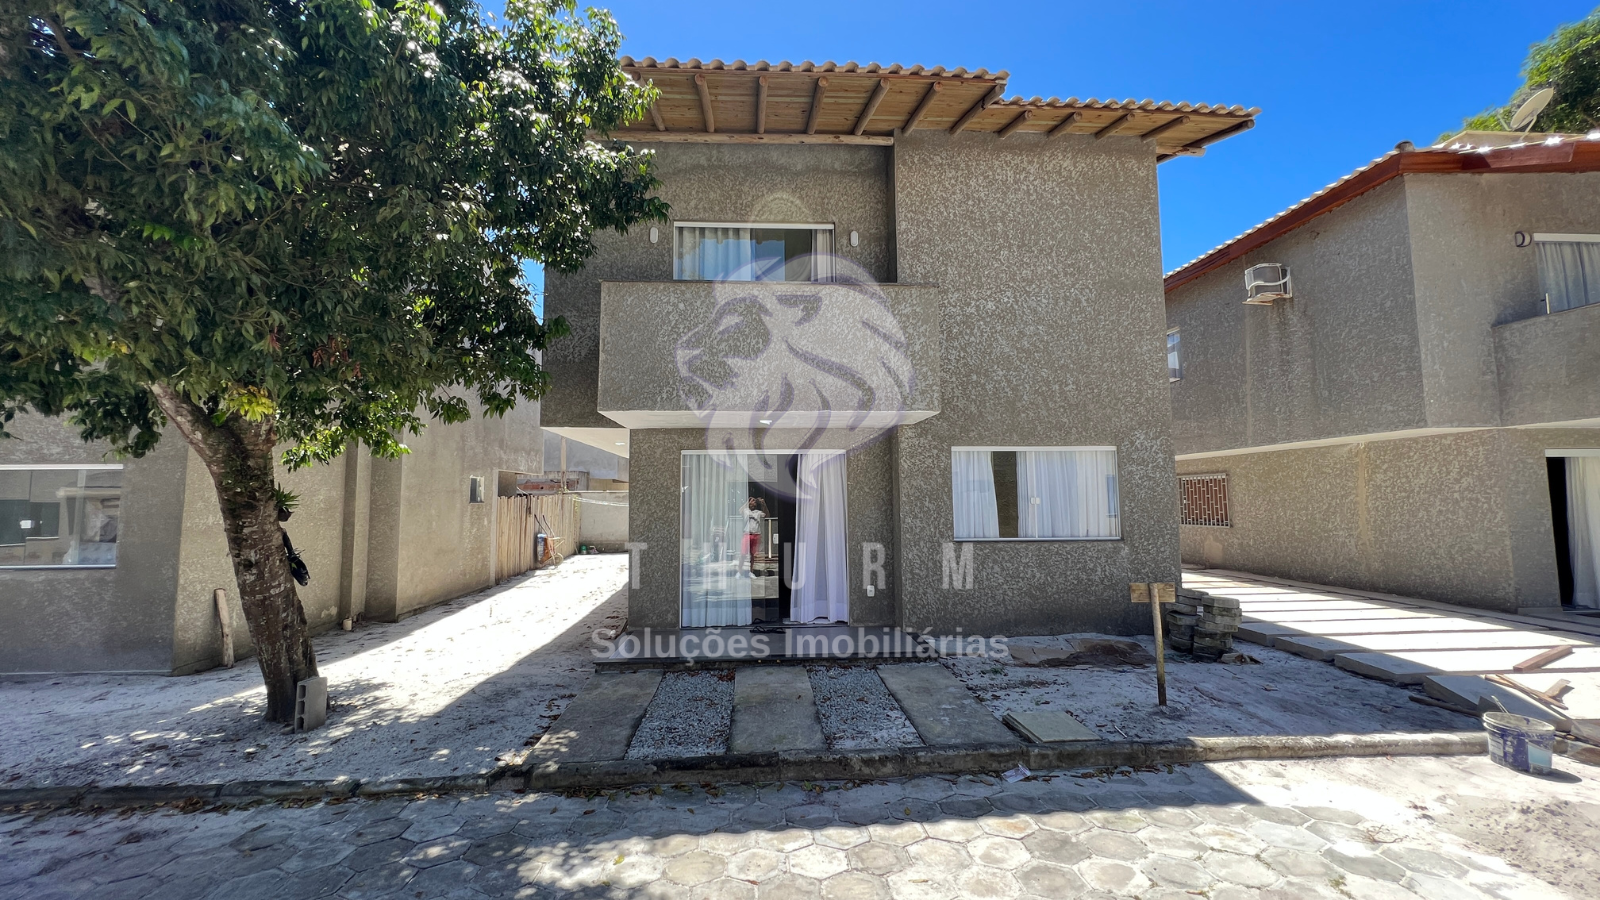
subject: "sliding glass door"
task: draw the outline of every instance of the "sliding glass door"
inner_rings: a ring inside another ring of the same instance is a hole
[[[848,620],[848,580],[845,570],[845,455],[837,452],[772,453],[685,452],[682,457],[680,520],[680,598],[682,627],[734,626],[755,624],[844,622]]]

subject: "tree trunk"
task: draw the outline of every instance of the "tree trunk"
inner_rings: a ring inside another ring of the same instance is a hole
[[[150,387],[159,405],[207,467],[215,486],[245,618],[266,687],[268,722],[293,721],[298,681],[318,675],[305,615],[291,576],[276,509],[274,460],[276,437],[270,419],[252,423],[233,413],[219,425],[200,407],[165,384]]]

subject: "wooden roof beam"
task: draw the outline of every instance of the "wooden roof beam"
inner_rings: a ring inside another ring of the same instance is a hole
[[[757,80],[756,130],[757,135],[765,133],[768,92],[768,76],[762,75]]]
[[[826,94],[829,80],[826,76],[820,76],[815,81],[812,99],[805,129],[805,134],[815,134],[819,117],[821,105]]]
[[[649,110],[655,129],[659,132],[665,132],[667,129],[657,103],[653,101],[650,106]]]
[[[1120,116],[1108,123],[1093,134],[1094,140],[1099,140],[1112,135],[1114,133],[1133,118],[1133,113],[1129,112]]]
[[[948,131],[952,135],[960,133],[970,122],[983,112],[993,103],[1003,97],[1004,83],[997,83],[986,95],[964,113]]]
[[[1252,118],[1243,121],[1226,128],[1192,141],[1183,147],[1182,151],[1193,151],[1200,150],[1211,144],[1243,131],[1253,128],[1256,121]]]
[[[909,134],[926,114],[929,109],[943,87],[943,82],[935,81],[930,84],[929,88],[902,128],[903,133]]]
[[[1047,138],[1052,139],[1068,132],[1072,126],[1082,119],[1082,113],[1074,111],[1070,113],[1047,132]]]
[[[857,121],[852,131],[854,135],[861,135],[888,91],[891,81],[887,78],[881,78],[875,88],[862,112],[858,117]]]
[[[1036,112],[1032,109],[1025,109],[1016,117],[1002,128],[998,133],[1000,139],[1004,139],[1013,133],[1033,119]]]
[[[712,106],[712,101],[704,74],[697,73],[694,77],[694,81],[699,96],[706,133],[716,133],[714,112]]]
[[[1189,124],[1191,117],[1187,115],[1181,115],[1153,128],[1141,135],[1141,139],[1146,142],[1154,141],[1166,133]]]

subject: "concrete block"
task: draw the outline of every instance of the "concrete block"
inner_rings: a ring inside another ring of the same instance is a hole
[[[1208,609],[1231,610],[1237,611],[1241,608],[1239,599],[1234,597],[1212,596],[1205,599],[1202,604],[1203,607]]]
[[[736,671],[732,725],[729,747],[731,754],[797,749],[821,750],[826,748],[826,741],[820,725],[814,696],[807,671],[802,665],[741,667]]]
[[[1303,632],[1296,628],[1269,623],[1245,621],[1240,626],[1234,635],[1236,639],[1268,647],[1272,647],[1277,636],[1302,634]]]
[[[1020,743],[1017,737],[1005,726],[940,664],[890,664],[878,667],[879,675],[927,746]]]
[[[321,727],[326,723],[328,699],[328,681],[325,675],[300,681],[297,686],[296,707],[294,722],[295,732],[308,732]]]
[[[1272,645],[1276,649],[1295,654],[1311,660],[1326,662],[1332,661],[1335,656],[1342,653],[1359,652],[1361,648],[1337,639],[1308,635],[1283,635],[1275,638]]]

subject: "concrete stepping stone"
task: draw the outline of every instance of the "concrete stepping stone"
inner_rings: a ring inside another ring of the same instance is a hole
[[[1410,651],[1460,651],[1522,649],[1531,657],[1540,650],[1559,646],[1594,647],[1594,642],[1568,638],[1549,632],[1513,631],[1463,632],[1438,631],[1390,634],[1347,635],[1337,638],[1317,636],[1318,640],[1345,645],[1338,652],[1376,651],[1381,652]],[[1289,652],[1298,652],[1285,646],[1281,640],[1274,645]],[[1292,643],[1296,638],[1287,638]]]
[[[1411,609],[1374,608],[1362,609],[1319,611],[1258,612],[1251,609],[1249,614],[1255,618],[1278,623],[1308,623],[1337,622],[1351,620],[1383,620],[1416,619],[1441,621],[1449,618],[1438,613]]]
[[[1276,649],[1291,653],[1314,661],[1329,662],[1336,656],[1344,653],[1359,652],[1364,649],[1359,645],[1332,638],[1313,635],[1295,634],[1281,634],[1273,637],[1271,645]]]
[[[1293,636],[1305,634],[1302,630],[1291,626],[1244,620],[1235,634],[1235,639],[1245,641],[1267,647],[1275,647],[1275,639],[1280,636]]]
[[[1516,690],[1491,683],[1481,676],[1471,675],[1437,675],[1424,678],[1423,687],[1428,696],[1469,709],[1483,710],[1482,699],[1491,696],[1498,698],[1508,712],[1550,722],[1560,731],[1571,731],[1571,719],[1532,700]]]
[[[562,762],[585,762],[623,759],[662,678],[661,669],[626,673],[596,673],[536,745],[531,756],[534,760],[558,760]]]
[[[1102,740],[1101,736],[1065,712],[1057,711],[1042,711],[1020,712],[1013,711],[1006,714],[1002,721],[1035,743],[1046,743]]]
[[[1443,651],[1411,651],[1387,653],[1367,652],[1341,654],[1335,657],[1335,664],[1342,668],[1370,677],[1404,685],[1421,684],[1427,676],[1439,674],[1470,674],[1511,673],[1513,666],[1533,655],[1526,650],[1476,650],[1462,651],[1447,650]],[[1543,668],[1540,673],[1581,672],[1600,671],[1600,649],[1584,648]]]
[[[734,703],[729,751],[733,753],[749,753],[796,749],[826,749],[826,742],[820,723],[809,674],[802,665],[784,666],[748,666],[737,669],[734,688]]]
[[[1314,634],[1326,637],[1340,637],[1357,635],[1510,631],[1511,626],[1473,619],[1380,619],[1331,622],[1301,623],[1288,623],[1280,626],[1301,633]]]
[[[1020,742],[1019,738],[1004,725],[940,664],[899,664],[880,666],[878,672],[883,682],[900,705],[927,746],[942,746]]]

